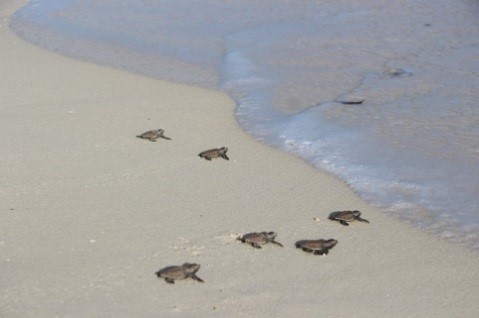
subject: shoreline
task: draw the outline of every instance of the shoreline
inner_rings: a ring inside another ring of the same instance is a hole
[[[382,213],[359,198],[345,184],[329,174],[318,171],[297,157],[266,146],[252,139],[235,121],[233,103],[225,94],[185,85],[169,83],[71,59],[41,49],[19,39],[9,30],[7,21],[2,21],[0,32],[0,55],[5,76],[0,80],[4,96],[0,104],[1,122],[3,179],[9,181],[1,187],[1,221],[7,229],[0,239],[0,261],[3,269],[0,313],[2,317],[148,317],[152,316],[283,317],[295,316],[356,317],[386,316],[391,317],[475,317],[479,315],[479,254],[465,247],[442,240]],[[184,281],[171,286],[155,277],[154,273],[162,267],[196,261],[203,266],[197,274],[207,283]],[[260,251],[235,241],[236,235],[263,230],[277,232],[284,249],[267,245]],[[311,256],[293,248],[295,240],[333,237],[339,244],[325,257]],[[354,223],[349,228],[326,219],[330,211],[358,209],[372,224]],[[204,149],[228,146],[230,161],[219,159],[209,162],[196,156]],[[171,139],[153,143],[135,138],[139,133],[161,127]],[[0,7],[2,17],[12,14],[24,1],[10,1]]]

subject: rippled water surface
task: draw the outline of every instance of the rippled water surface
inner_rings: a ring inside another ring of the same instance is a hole
[[[441,236],[479,248],[479,35],[477,2],[453,0],[424,1],[420,0],[389,1],[359,0],[317,1],[277,0],[237,1],[149,0],[36,0],[16,13],[11,22],[13,31],[31,42],[66,55],[155,77],[219,89],[228,93],[237,103],[236,116],[240,124],[255,137],[268,144],[295,153],[319,169],[324,169],[343,179],[364,198],[383,209]],[[362,104],[347,105],[340,102],[365,100]]]

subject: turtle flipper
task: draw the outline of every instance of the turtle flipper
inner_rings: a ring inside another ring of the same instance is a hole
[[[167,140],[171,140],[172,139],[163,135],[160,135],[160,137]]]
[[[339,221],[342,225],[346,226],[348,226],[350,225],[346,222],[342,220],[338,220],[338,223]]]
[[[284,247],[281,243],[277,242],[278,241],[271,240],[270,242],[281,247]]]
[[[204,158],[209,161],[211,161],[211,158],[207,156],[204,157]]]
[[[370,223],[369,221],[358,216],[356,217],[355,218],[355,219],[361,222]]]
[[[312,253],[315,255],[326,255],[330,252],[329,251],[328,249],[324,249],[320,250],[317,250]]]
[[[228,156],[225,154],[224,154],[220,156],[226,160],[229,160]]]
[[[314,251],[308,248],[302,247],[302,250],[309,253],[313,253]]]
[[[199,282],[204,283],[204,281],[200,278],[194,274],[193,273],[190,277],[194,280]]]
[[[175,283],[173,279],[171,278],[165,278],[165,281],[170,284],[174,284]]]
[[[251,243],[251,244],[254,248],[261,249],[263,248],[259,245],[255,243]]]

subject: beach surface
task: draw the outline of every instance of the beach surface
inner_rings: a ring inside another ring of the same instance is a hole
[[[479,254],[462,246],[443,241],[384,214],[360,199],[343,183],[327,174],[319,172],[296,157],[265,146],[253,140],[235,123],[233,102],[223,93],[155,80],[71,59],[40,49],[16,37],[8,30],[8,16],[27,1],[4,1],[0,6],[0,92],[0,160],[1,164],[0,205],[0,317],[479,317]],[[202,264],[198,274],[206,283],[187,280],[170,285],[154,276],[163,267],[186,262]],[[326,256],[314,256],[296,249],[293,244],[300,239],[338,239],[338,245]],[[284,248],[271,244],[255,249],[236,240],[237,235],[256,231],[275,231]],[[359,209],[370,224],[356,222],[347,227],[326,218],[331,211]],[[228,147],[229,162],[220,158],[207,161],[198,157],[200,151],[221,146]],[[161,128],[171,140],[147,141],[134,137],[144,131]]]

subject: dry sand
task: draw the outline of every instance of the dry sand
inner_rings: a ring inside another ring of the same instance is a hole
[[[150,79],[66,58],[30,45],[13,35],[8,28],[8,17],[23,1],[9,1],[1,3],[0,54],[0,158],[1,166],[0,203],[0,317],[479,317],[479,253],[437,239],[383,214],[360,199],[343,183],[314,169],[295,157],[267,147],[253,140],[239,128],[233,117],[233,103],[226,95],[217,92]],[[170,285],[153,275],[159,268],[184,262],[195,262],[203,265],[197,275],[205,280],[204,284],[189,280]],[[284,248],[269,244],[259,251],[234,239],[237,234],[260,230],[276,231]],[[340,242],[326,257],[310,255],[294,248],[295,240],[333,237]],[[348,227],[326,220],[330,211],[358,208],[371,223],[355,223]],[[135,138],[138,133],[162,127],[173,140],[153,143]],[[230,162],[220,158],[209,162],[198,157],[200,151],[219,146],[228,146]]]

